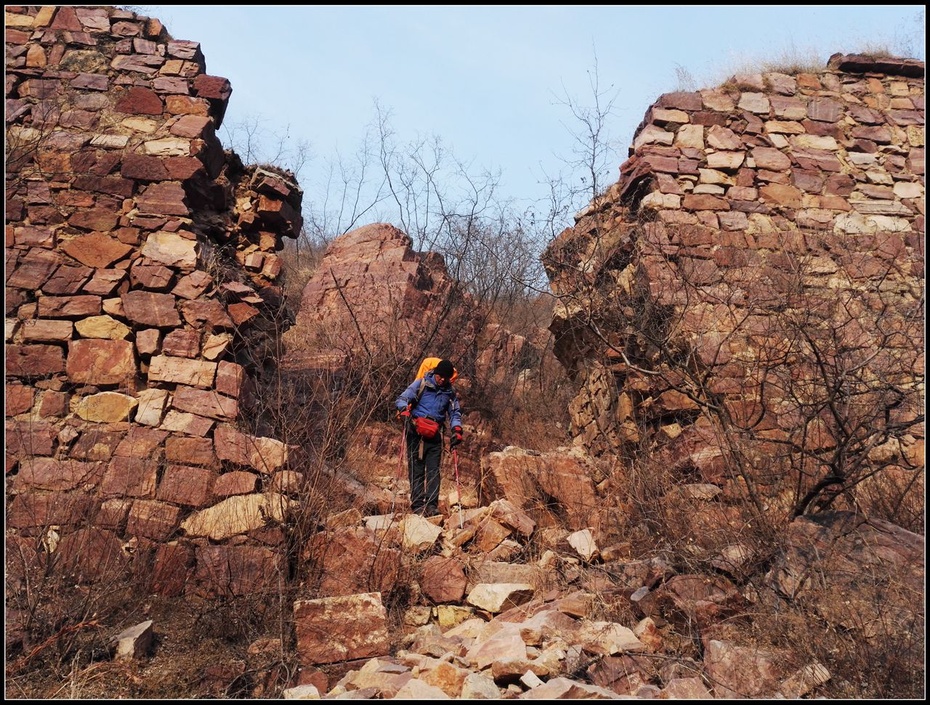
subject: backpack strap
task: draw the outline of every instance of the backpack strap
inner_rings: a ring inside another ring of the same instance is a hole
[[[415,400],[411,405],[411,408],[419,403],[425,387],[426,381],[425,376],[420,379],[420,383],[417,392]],[[449,386],[452,392],[453,400],[457,398],[457,393],[453,385],[450,382]]]

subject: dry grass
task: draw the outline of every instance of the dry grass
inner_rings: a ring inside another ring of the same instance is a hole
[[[296,672],[293,648],[279,649],[276,654],[257,656],[249,653],[249,646],[261,638],[278,639],[282,622],[274,607],[279,602],[257,596],[246,599],[203,602],[186,598],[162,598],[134,596],[127,598],[120,608],[101,615],[98,629],[77,632],[67,644],[59,640],[38,654],[26,666],[15,660],[8,662],[5,694],[8,699],[157,699],[250,698],[257,692],[278,694]],[[151,654],[143,658],[124,661],[114,659],[113,637],[124,628],[152,619],[156,638]]]
[[[731,84],[739,84],[740,75],[763,73],[777,73],[791,75],[806,73],[820,73],[825,69],[829,55],[824,52],[824,47],[807,46],[799,47],[791,43],[773,57],[769,52],[765,57],[731,56],[724,66],[715,68],[706,76],[696,77],[686,67],[676,66],[676,90],[689,91]],[[895,57],[909,57],[922,58],[924,51],[923,46],[922,14],[911,36],[896,37],[892,42],[881,42],[869,39],[865,39],[835,50],[848,54],[859,54],[876,59],[885,59]]]

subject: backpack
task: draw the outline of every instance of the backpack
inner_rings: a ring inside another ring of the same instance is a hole
[[[437,366],[442,359],[438,357],[425,357],[420,365],[417,373],[415,379],[422,379],[428,372],[433,370]],[[458,375],[457,370],[454,370],[452,377],[449,380],[450,384],[456,380]]]
[[[442,358],[436,357],[425,357],[420,365],[415,379],[419,379],[420,381],[414,405],[419,402],[421,396],[425,385],[425,375],[434,369],[438,365]],[[458,375],[457,370],[453,369],[453,373],[449,381],[450,385],[457,379]],[[453,395],[455,393],[453,388]]]
[[[426,357],[420,364],[415,380],[420,380],[415,399],[410,408],[418,404],[425,387],[425,375],[436,367],[441,360],[439,357]],[[440,431],[440,424],[426,417],[418,417],[413,420],[414,426],[418,434],[424,438],[431,439]],[[453,369],[453,373],[449,381],[451,387],[452,381],[458,378],[457,370]],[[454,387],[452,388],[453,399],[456,395]]]

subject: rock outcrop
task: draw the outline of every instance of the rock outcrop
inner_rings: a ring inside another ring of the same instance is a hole
[[[458,360],[473,359],[475,353],[455,341],[474,341],[481,324],[470,296],[453,281],[441,256],[434,253],[418,253],[413,250],[411,238],[394,226],[382,223],[364,226],[336,238],[328,247],[319,266],[303,289],[295,324],[284,336],[286,351],[284,364],[287,369],[312,369],[341,364],[354,357],[362,357],[367,367],[377,366],[381,362],[408,359],[415,369],[415,359],[430,354],[427,346],[432,345]]]
[[[453,360],[467,377],[497,382],[516,375],[530,362],[536,362],[541,355],[534,342],[513,333],[495,321],[494,314],[453,280],[442,256],[434,252],[415,252],[411,237],[386,222],[360,227],[333,240],[302,292],[295,324],[284,334],[285,354],[281,365],[288,371],[323,369],[342,366],[352,359],[361,359],[368,371],[386,362],[399,372],[394,385],[405,384],[423,357],[439,354]],[[398,368],[397,361],[407,362]]]

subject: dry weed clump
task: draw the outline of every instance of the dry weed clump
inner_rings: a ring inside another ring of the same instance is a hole
[[[822,664],[833,677],[817,691],[825,697],[848,698],[870,697],[905,698],[923,691],[924,615],[911,609],[922,601],[904,579],[897,580],[878,564],[857,579],[857,609],[831,611],[829,606],[851,597],[837,592],[837,580],[831,579],[830,570],[849,571],[852,564],[841,555],[818,563],[818,588],[808,586],[803,594],[793,599],[773,590],[770,573],[775,557],[783,553],[788,519],[783,513],[781,523],[762,520],[740,494],[732,492],[701,494],[710,484],[689,485],[691,478],[647,453],[612,475],[613,501],[623,501],[633,508],[628,520],[631,531],[639,530],[641,551],[662,546],[664,555],[677,574],[722,575],[737,588],[746,601],[737,613],[713,627],[713,638],[732,637],[741,643],[752,644],[789,660],[783,664],[791,672],[810,664]],[[899,501],[893,515],[904,518],[922,506],[913,489],[923,483],[912,474],[886,473],[856,488],[856,501],[860,511],[873,511],[876,518],[890,512],[889,497]],[[662,635],[666,645],[687,653],[690,644],[698,653],[701,640],[710,635],[696,625],[670,621]],[[609,602],[603,612],[610,615]]]
[[[493,429],[492,434],[502,446],[512,445],[543,452],[551,451],[559,447],[571,445],[570,422],[568,410],[574,390],[564,369],[550,355],[544,355],[539,368],[531,374],[525,373],[514,379],[508,379],[504,385],[489,385],[480,402]]]
[[[824,619],[812,606],[817,596],[812,596],[805,600],[790,600],[756,582],[752,618],[747,636],[772,648],[780,648],[791,654],[792,664],[797,668],[810,664],[822,664],[831,674],[830,680],[818,687],[818,695],[831,699],[907,699],[924,691],[924,619],[922,615],[912,623],[899,625],[885,633],[868,638],[861,628],[846,628]],[[843,597],[827,587],[829,593],[818,597],[829,600],[839,600]],[[876,613],[886,609],[880,600],[873,605]],[[915,604],[914,595],[906,598]]]
[[[60,683],[74,679],[76,673],[111,658],[113,651],[112,636],[117,625],[127,626],[136,605],[147,590],[146,579],[132,572],[121,554],[106,560],[97,552],[98,563],[90,565],[81,558],[85,548],[79,537],[89,537],[90,533],[79,528],[68,537],[67,548],[59,540],[59,526],[44,526],[22,533],[12,532],[7,535],[5,586],[6,671],[9,693],[14,693],[13,697],[27,697],[21,694],[33,691],[36,683],[43,687],[60,687]]]
[[[895,468],[889,468],[868,478],[856,488],[854,495],[854,505],[860,508],[866,515],[884,519],[915,533],[923,535],[925,531],[925,472],[923,466],[910,470]]]
[[[42,642],[12,658],[9,648],[7,654],[5,695],[9,699],[149,699],[214,697],[234,694],[213,690],[204,683],[204,676],[213,666],[233,662],[243,654],[245,646],[205,632],[203,620],[198,619],[198,606],[185,598],[157,600],[140,594],[110,593],[107,603],[98,600],[99,609],[91,620],[75,621],[73,616],[82,613],[73,603],[59,611],[64,625]],[[150,618],[157,626],[156,637],[151,654],[142,659],[120,660],[114,658],[115,636],[125,629]],[[84,601],[90,595],[106,592],[103,586],[88,586],[77,590]]]

